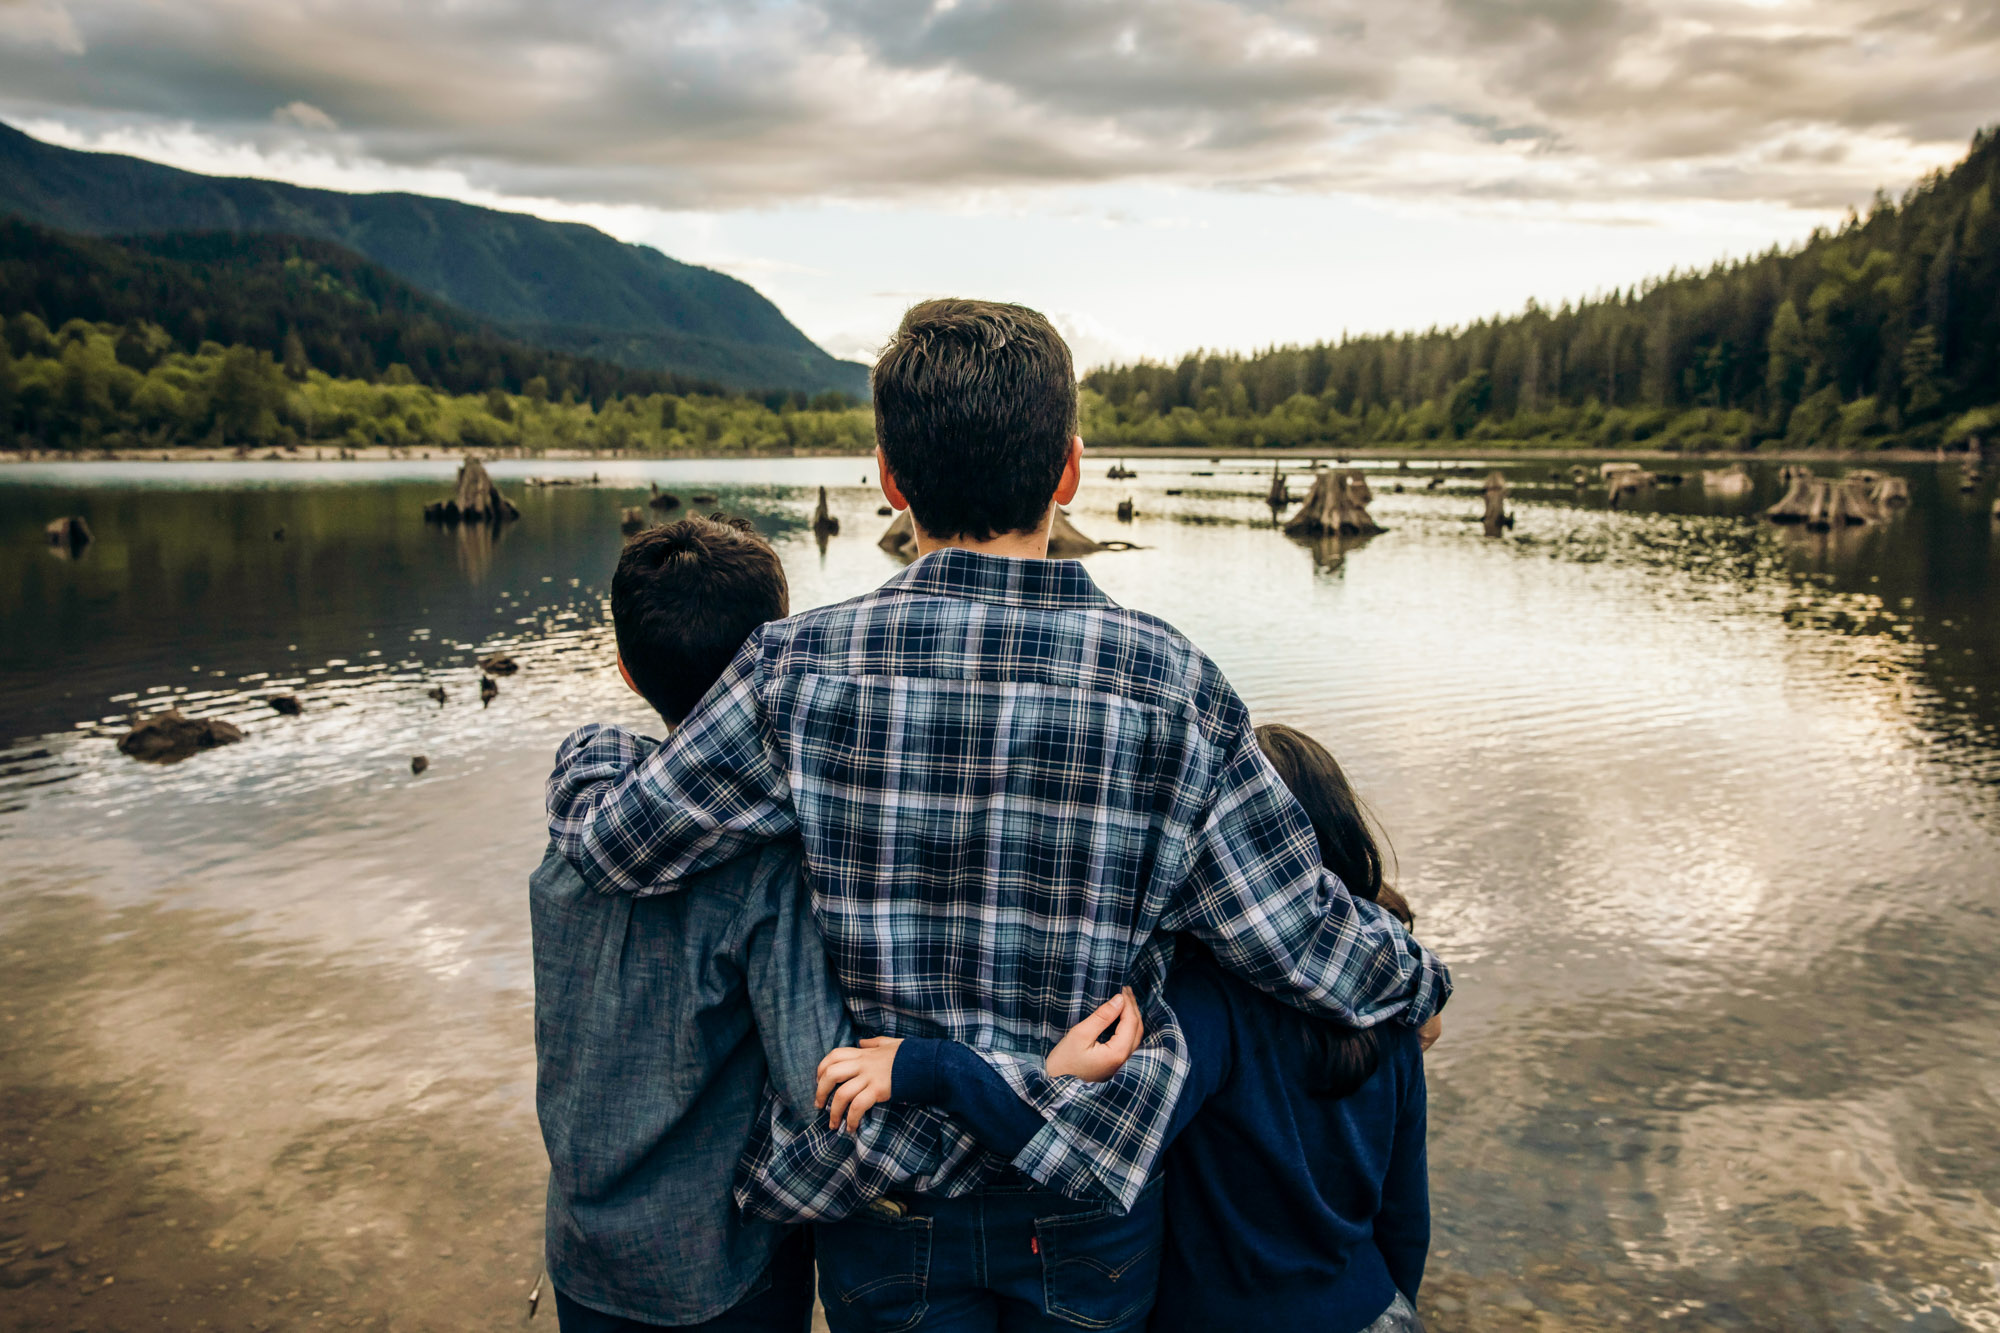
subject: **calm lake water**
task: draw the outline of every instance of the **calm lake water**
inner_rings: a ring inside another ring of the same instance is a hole
[[[1106,482],[1102,457],[1072,513],[1083,531],[1143,546],[1088,561],[1113,597],[1176,622],[1219,660],[1259,716],[1305,726],[1340,755],[1395,842],[1402,886],[1459,980],[1445,1041],[1430,1054],[1436,1242],[1422,1305],[1436,1330],[1579,1329],[1671,1323],[1719,1329],[2000,1330],[2000,627],[1992,487],[1961,495],[1956,469],[1906,468],[1915,503],[1888,526],[1829,540],[1758,522],[1779,487],[1765,468],[1751,497],[1710,498],[1695,481],[1613,513],[1536,462],[1507,462],[1519,524],[1497,541],[1481,536],[1476,459],[1431,489],[1431,467],[1369,466],[1386,535],[1342,551],[1297,545],[1272,528],[1258,463],[1136,460],[1137,481]],[[559,737],[585,720],[647,721],[615,679],[604,599],[623,508],[659,486],[751,517],[780,544],[800,609],[865,591],[891,574],[867,460],[498,466],[524,516],[498,535],[425,529],[418,507],[446,490],[450,464],[21,465],[0,471],[0,742],[0,960],[0,1328],[490,1328],[518,1321],[538,1269],[544,1157],[534,1121],[525,877],[542,847],[540,785]],[[130,712],[168,702],[242,724],[248,740],[165,769],[132,763],[112,747]],[[99,539],[72,561],[42,546],[43,523],[83,513]],[[499,648],[523,664],[482,709],[474,655]],[[844,530],[819,550],[807,522],[822,483]],[[578,488],[526,490],[528,473],[597,477]],[[260,702],[280,691],[305,700],[295,719]]]

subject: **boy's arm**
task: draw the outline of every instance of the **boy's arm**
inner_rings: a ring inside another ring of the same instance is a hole
[[[560,851],[598,891],[645,894],[669,891],[680,878],[796,830],[788,777],[762,702],[761,630],[752,636],[672,739],[656,748],[622,729],[591,726],[574,733],[562,744],[546,790],[550,832]]]
[[[1322,866],[1316,836],[1302,809],[1263,756],[1245,713],[1231,732],[1235,739],[1217,775],[1208,808],[1191,841],[1188,878],[1162,918],[1161,930],[1189,930],[1208,943],[1222,967],[1294,1006],[1363,1028],[1393,1017],[1410,1026],[1421,1026],[1448,999],[1451,983],[1446,967],[1376,903],[1352,897],[1337,876]]]
[[[1389,1165],[1382,1189],[1381,1206],[1374,1223],[1374,1240],[1396,1287],[1415,1303],[1424,1271],[1431,1231],[1427,1163],[1427,1100],[1422,1057],[1417,1055],[1409,1061],[1413,1071],[1403,1084]]]

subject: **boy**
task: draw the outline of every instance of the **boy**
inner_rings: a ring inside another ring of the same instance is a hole
[[[605,892],[670,895],[688,875],[766,842],[799,834],[812,880],[814,910],[839,986],[859,1024],[884,1037],[950,1037],[979,1051],[1040,1117],[1041,1128],[1009,1163],[984,1152],[963,1128],[932,1107],[877,1107],[847,1136],[767,1106],[737,1197],[753,1216],[853,1220],[819,1229],[822,1299],[834,1330],[917,1326],[929,1320],[1138,1328],[1148,1312],[1161,1232],[1154,1164],[1188,1069],[1185,1041],[1159,994],[1176,930],[1202,937],[1225,969],[1292,1003],[1357,1025],[1425,1022],[1450,991],[1445,969],[1373,903],[1357,903],[1319,862],[1310,824],[1258,751],[1245,708],[1214,664],[1168,625],[1112,604],[1076,562],[1045,560],[1050,522],[1080,483],[1076,385],[1067,347],[1042,315],[1013,305],[937,300],[911,309],[873,377],[882,486],[891,506],[911,509],[921,558],[875,593],[759,629],[672,743],[642,757],[615,731],[586,727],[564,743],[548,788],[552,837],[589,883]],[[1128,981],[1137,992],[1148,1038],[1113,1079],[1089,1088],[1045,1071],[1039,1054]],[[1098,1199],[1123,1216],[1119,1226],[1085,1225],[1069,1199]]]
[[[810,1113],[816,1064],[847,1027],[809,911],[796,839],[777,840],[689,878],[677,894],[646,898],[596,894],[552,845],[531,881],[539,1113],[551,1165],[546,1228],[547,1261],[562,1333],[624,1333],[654,1327],[698,1328],[716,1333],[802,1333],[810,1324],[813,1284],[808,1236],[802,1230],[741,1218],[730,1197],[731,1181],[771,1079],[777,1098]],[[787,586],[777,555],[747,524],[692,518],[635,536],[618,559],[611,599],[621,673],[672,729],[682,720],[757,625],[787,614]]]

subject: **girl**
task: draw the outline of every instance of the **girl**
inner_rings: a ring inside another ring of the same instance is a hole
[[[1158,1333],[1200,1330],[1311,1328],[1329,1333],[1422,1333],[1414,1306],[1429,1244],[1423,1049],[1436,1037],[1393,1022],[1359,1031],[1293,1010],[1223,971],[1199,942],[1182,936],[1166,997],[1186,1036],[1192,1066],[1164,1154],[1166,1233],[1151,1329]],[[1016,1156],[1041,1123],[987,1063],[957,1043],[872,1040],[832,1052],[820,1066],[819,1101],[851,1126],[878,1100],[926,1101],[947,1110],[1001,1157]],[[1359,802],[1334,758],[1313,739],[1290,727],[1269,724],[1256,730],[1261,749],[1310,817],[1324,862],[1356,896],[1376,901],[1409,925],[1409,905],[1382,880],[1382,858]],[[1099,1044],[1116,999],[1067,1035],[1050,1057],[1050,1071],[1099,1080],[1114,1073],[1136,1032]]]

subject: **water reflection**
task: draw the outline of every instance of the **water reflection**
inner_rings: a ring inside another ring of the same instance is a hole
[[[1087,488],[1071,515],[1082,532],[1142,547],[1090,557],[1112,596],[1178,623],[1215,654],[1260,717],[1300,724],[1330,742],[1383,819],[1424,930],[1459,973],[1449,1038],[1431,1057],[1437,1238],[1425,1311],[1439,1329],[1600,1327],[1672,1317],[1710,1328],[1995,1328],[2000,1071],[1989,960],[2000,950],[2000,645],[1990,493],[1961,496],[1955,470],[1905,469],[1914,503],[1890,523],[1828,535],[1777,529],[1756,517],[1778,494],[1775,470],[1752,466],[1748,492],[1658,486],[1619,507],[1547,461],[1500,463],[1516,527],[1490,543],[1481,530],[1486,461],[1405,470],[1369,461],[1379,538],[1295,544],[1271,523],[1268,462],[1140,460],[1137,479]],[[539,850],[539,783],[557,738],[582,719],[646,720],[615,678],[603,600],[622,512],[661,488],[707,495],[774,535],[801,608],[863,592],[901,566],[874,542],[888,521],[854,460],[731,465],[583,465],[600,483],[529,489],[495,469],[525,513],[495,538],[423,529],[419,506],[451,471],[158,468],[111,484],[97,471],[0,477],[0,677],[14,749],[0,758],[0,833],[11,859],[0,914],[10,984],[0,1002],[0,1115],[0,1265],[27,1326],[281,1323],[396,1318],[414,1326],[512,1318],[535,1266],[541,1162],[532,1118],[523,878]],[[109,742],[130,711],[172,703],[243,726],[247,740],[162,771],[121,760]],[[100,541],[74,564],[41,553],[41,526],[59,512],[87,513]],[[522,666],[481,710],[475,658],[499,650]],[[840,534],[811,533],[820,484]],[[296,718],[263,702],[284,691],[303,701]]]

